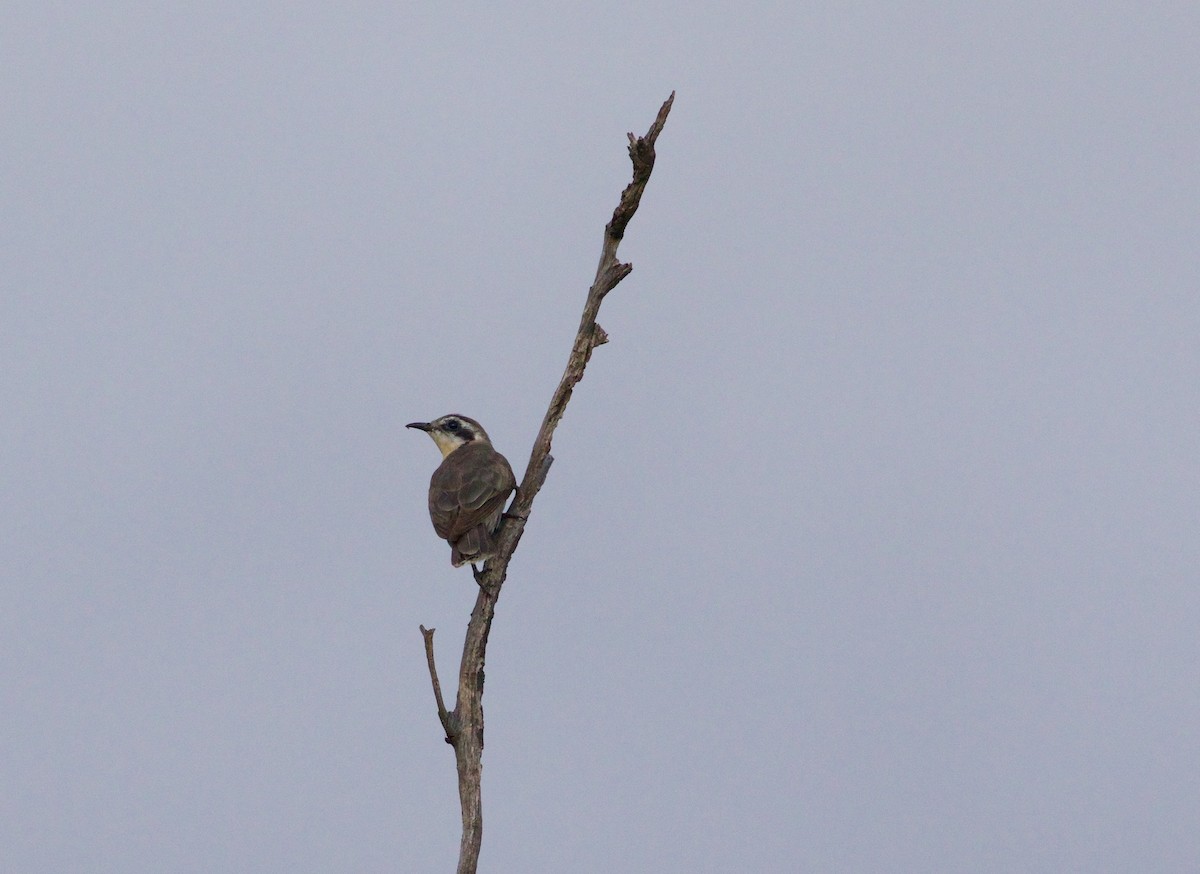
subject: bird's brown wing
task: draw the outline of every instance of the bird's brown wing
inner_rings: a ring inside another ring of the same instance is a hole
[[[506,459],[487,444],[466,445],[450,453],[434,473],[429,489],[429,509],[435,530],[440,537],[453,542],[476,526],[498,516],[506,500],[516,486],[515,477]]]

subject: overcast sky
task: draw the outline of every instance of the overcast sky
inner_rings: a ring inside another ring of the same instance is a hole
[[[436,717],[417,624],[435,627],[442,678],[453,678],[476,586],[432,532],[424,500],[437,449],[403,424],[456,411],[479,419],[520,473],[571,342],[608,218],[629,175],[625,131],[644,133],[668,93],[678,91],[649,187],[620,252],[635,268],[600,313],[612,342],[598,350],[557,434],[554,466],[511,567],[489,643],[482,872],[1194,872],[1200,869],[1200,60],[1200,8],[1194,3],[866,3],[501,5],[152,3],[60,4],[14,0],[0,8],[0,576],[0,869],[6,872],[451,872],[460,836],[454,764]]]

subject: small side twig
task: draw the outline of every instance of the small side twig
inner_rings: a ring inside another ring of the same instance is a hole
[[[453,717],[446,709],[436,669],[433,644],[433,636],[436,629],[426,629],[422,624],[419,627],[424,639],[426,655],[439,718],[446,733],[445,742],[452,745],[457,731]]]

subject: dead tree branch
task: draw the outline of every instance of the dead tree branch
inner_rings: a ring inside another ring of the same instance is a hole
[[[433,645],[433,636],[436,629],[426,629],[422,624],[419,628],[424,638],[427,661],[440,720],[446,733],[445,742],[452,745],[457,731],[452,715],[446,710],[436,669]]]
[[[497,600],[507,574],[508,565],[524,531],[534,499],[544,483],[554,457],[550,454],[552,439],[575,387],[580,381],[594,348],[609,341],[607,333],[595,322],[604,297],[632,271],[632,264],[617,262],[616,253],[631,218],[637,209],[655,163],[655,143],[673,104],[673,91],[644,137],[630,133],[628,150],[633,167],[633,179],[625,188],[605,230],[601,255],[593,284],[589,290],[577,333],[563,376],[555,390],[533,446],[527,468],[497,535],[497,552],[476,575],[479,591],[465,637],[455,709],[449,714],[444,707],[434,662],[431,630],[422,629],[431,679],[446,739],[455,749],[463,827],[457,874],[475,874],[482,838],[481,772],[484,724],[482,701],[486,647]]]

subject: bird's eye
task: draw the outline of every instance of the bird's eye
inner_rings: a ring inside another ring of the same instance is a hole
[[[453,432],[457,432],[460,427],[460,423],[456,420],[452,419],[445,423],[444,427],[446,431]]]

